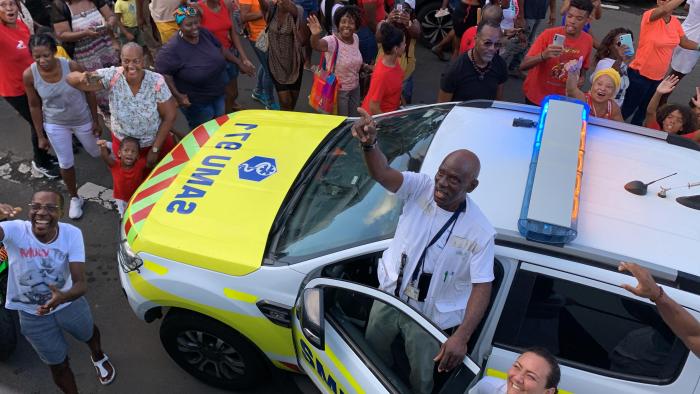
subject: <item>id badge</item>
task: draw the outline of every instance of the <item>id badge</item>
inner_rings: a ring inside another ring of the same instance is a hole
[[[418,301],[419,297],[419,290],[412,284],[410,284],[405,288],[404,293],[407,297],[416,301]]]

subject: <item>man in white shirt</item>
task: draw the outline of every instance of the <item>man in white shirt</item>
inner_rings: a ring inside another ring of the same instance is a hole
[[[375,303],[370,314],[365,338],[388,364],[392,364],[390,347],[395,337],[401,334],[405,340],[405,350],[411,363],[410,379],[413,392],[431,392],[434,362],[438,362],[438,372],[450,371],[462,362],[467,352],[467,344],[482,318],[489,303],[493,273],[495,231],[487,219],[467,194],[477,188],[480,165],[478,157],[468,150],[458,150],[447,155],[440,166],[434,179],[425,174],[398,171],[390,167],[385,156],[378,147],[377,133],[371,118],[364,110],[358,109],[362,117],[353,127],[353,135],[360,141],[370,175],[385,188],[404,201],[404,206],[393,241],[384,253],[378,268],[378,277],[381,290],[400,298],[421,312],[442,329],[453,333],[440,349],[431,349],[433,341],[421,335],[396,312],[380,303]]]
[[[39,191],[33,195],[29,208],[29,221],[12,220],[0,223],[0,240],[6,247],[9,264],[7,294],[5,308],[18,311],[21,331],[43,362],[49,366],[54,382],[65,393],[78,393],[74,377],[69,365],[67,353],[68,345],[63,335],[65,330],[78,340],[86,343],[91,351],[93,363],[101,384],[105,385],[111,383],[115,376],[115,371],[106,354],[102,352],[99,331],[94,324],[88,303],[83,296],[88,288],[84,274],[85,254],[82,232],[77,227],[58,221],[63,212],[64,201],[62,195],[53,191]],[[0,220],[15,217],[22,209],[0,203]]]

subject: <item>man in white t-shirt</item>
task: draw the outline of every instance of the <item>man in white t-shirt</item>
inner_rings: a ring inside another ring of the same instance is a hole
[[[434,364],[438,362],[438,372],[448,372],[461,363],[466,355],[468,342],[482,318],[489,303],[493,274],[495,230],[477,206],[466,194],[477,188],[480,165],[478,157],[468,150],[458,150],[447,155],[433,178],[425,174],[398,171],[390,167],[385,156],[378,147],[377,133],[370,115],[359,109],[362,117],[353,127],[353,135],[360,141],[370,175],[385,188],[405,202],[392,244],[384,253],[377,270],[380,289],[398,297],[420,311],[442,329],[452,333],[441,348],[430,348],[435,341],[413,330],[414,325],[405,323],[399,312],[376,302],[371,310],[365,337],[375,351],[387,364],[392,365],[390,346],[396,336],[401,335],[405,340],[405,350],[411,363],[410,380],[412,392],[432,392]]]
[[[54,382],[64,393],[77,393],[77,386],[69,365],[67,353],[68,347],[63,335],[64,330],[80,341],[86,342],[90,349],[99,380],[104,385],[111,383],[115,376],[115,371],[106,354],[102,353],[99,330],[94,324],[90,309],[84,297],[87,287],[84,273],[85,253],[82,233],[76,226],[58,222],[63,213],[64,199],[60,193],[53,191],[39,191],[33,195],[29,208],[29,221],[15,220],[0,222],[0,240],[5,245],[9,262],[7,294],[5,308],[18,311],[21,331],[38,354],[41,360],[49,366]],[[0,203],[0,220],[14,218],[22,209]]]

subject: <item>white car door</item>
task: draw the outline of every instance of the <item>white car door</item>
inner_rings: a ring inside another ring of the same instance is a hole
[[[406,357],[405,349],[416,345],[432,358],[447,338],[443,332],[415,310],[400,300],[384,292],[351,282],[326,278],[316,278],[307,283],[300,292],[292,319],[293,336],[299,364],[322,392],[333,393],[411,393],[419,391],[416,376],[412,378],[409,371],[423,370],[422,390],[426,383],[433,385],[433,392],[446,393],[464,393],[475,378],[479,375],[480,369],[471,359],[465,358],[463,363],[448,373],[435,373],[434,362],[421,369]],[[379,325],[376,317],[369,319],[377,307],[401,320],[402,334],[394,336],[388,331],[389,325]],[[412,338],[420,338],[420,342],[408,343]],[[382,342],[376,342],[381,336]]]

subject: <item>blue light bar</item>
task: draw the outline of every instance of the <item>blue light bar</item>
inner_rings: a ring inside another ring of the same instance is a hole
[[[526,239],[538,242],[561,245],[572,241],[577,235],[577,225],[579,201],[585,146],[586,128],[589,110],[588,105],[578,100],[560,96],[551,95],[544,98],[533,147],[531,162],[518,224],[519,231]]]

